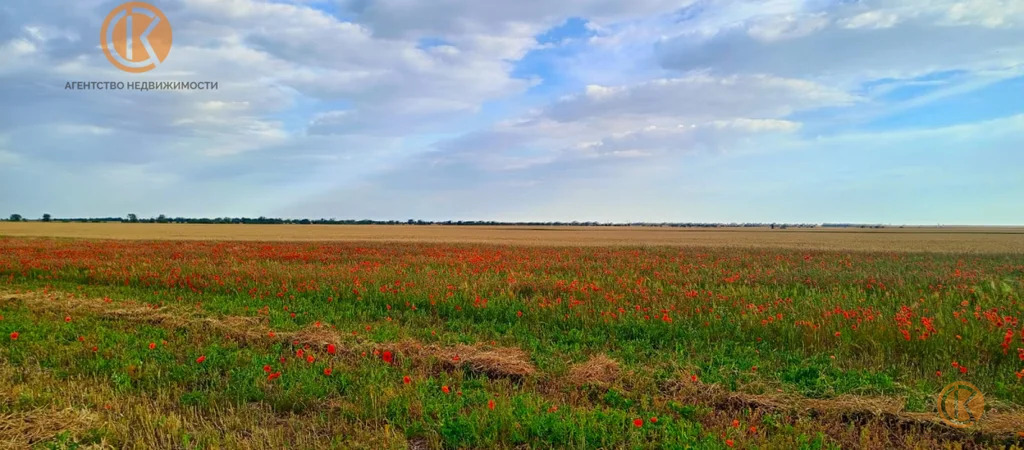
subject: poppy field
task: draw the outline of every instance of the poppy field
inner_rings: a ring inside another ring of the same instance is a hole
[[[0,238],[0,440],[13,448],[157,447],[162,448],[564,448],[932,448],[951,444],[971,448],[1005,448],[1024,444],[1024,255],[1018,253],[962,253],[694,247],[600,247],[434,243],[139,241]],[[986,414],[970,429],[951,428],[936,416],[935,394],[954,381],[969,381],[985,394]]]

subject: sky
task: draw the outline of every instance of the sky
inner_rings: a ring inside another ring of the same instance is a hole
[[[105,59],[99,29],[120,0],[5,0],[0,3],[0,215],[87,217],[155,216],[538,221],[871,223],[1024,225],[1024,2],[1017,0],[290,0],[151,0],[173,27],[173,47],[163,63],[145,74],[124,73]],[[66,90],[67,81],[211,81],[217,91]]]

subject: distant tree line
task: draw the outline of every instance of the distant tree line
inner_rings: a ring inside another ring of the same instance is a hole
[[[886,225],[876,224],[863,224],[841,223],[825,223],[820,226],[826,228],[884,228]]]
[[[794,228],[813,228],[817,227],[834,228],[883,228],[883,225],[830,223],[820,224],[752,223],[653,222],[613,222],[579,221],[515,222],[472,220],[444,221],[430,221],[410,219],[405,221],[394,220],[348,219],[292,219],[260,217],[255,218],[241,217],[198,218],[186,217],[169,217],[163,214],[149,218],[140,218],[137,214],[131,213],[124,217],[66,218],[55,218],[47,212],[38,221],[47,222],[57,222],[102,223],[107,222],[140,223],[209,224],[282,224],[353,225],[445,225],[468,226],[573,226],[596,227],[624,226],[645,227],[700,228],[740,227],[781,229]],[[18,214],[10,214],[8,221],[16,222],[29,220]]]

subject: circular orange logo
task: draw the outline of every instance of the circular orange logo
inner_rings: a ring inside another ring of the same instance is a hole
[[[104,54],[113,65],[122,70],[134,73],[142,73],[153,69],[165,60],[169,53],[172,43],[172,32],[170,24],[165,15],[157,8],[145,2],[129,2],[118,6],[107,15],[101,30],[101,43]]]
[[[961,381],[948,384],[938,395],[937,402],[939,417],[948,425],[959,428],[965,428],[975,425],[984,413],[984,397],[980,390],[971,383]]]

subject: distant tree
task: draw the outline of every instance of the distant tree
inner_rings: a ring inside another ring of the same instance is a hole
[[[138,222],[138,218],[137,215],[133,213],[129,213],[127,216],[130,223],[136,223]]]
[[[166,223],[167,221],[167,219],[165,215],[163,214],[161,214],[157,217],[156,222],[159,223]]]
[[[13,222],[18,222],[22,221],[22,216],[19,214],[11,214],[9,220]]]
[[[47,213],[44,213],[42,217],[42,221],[45,222],[50,222],[52,217],[51,214]]]

